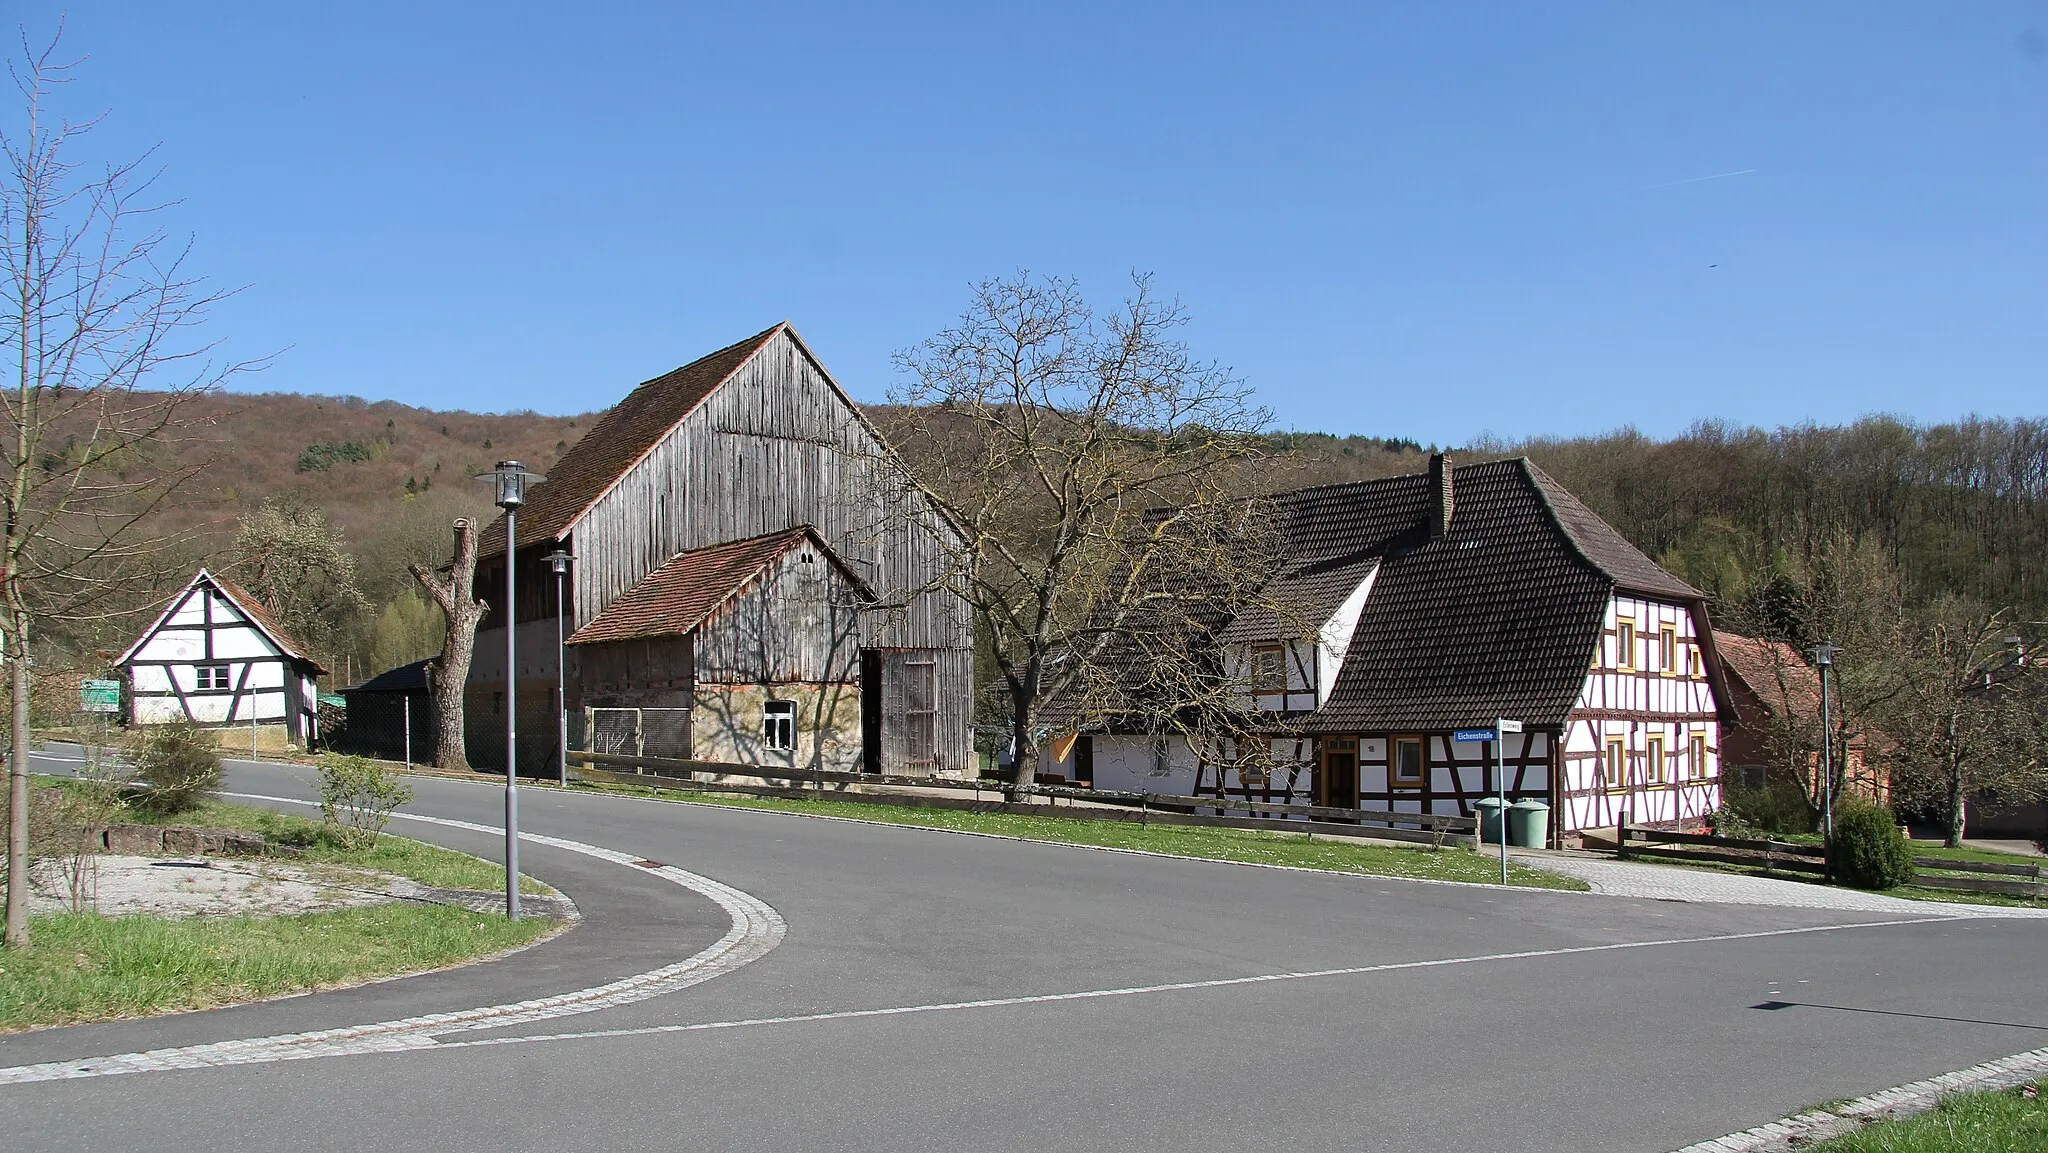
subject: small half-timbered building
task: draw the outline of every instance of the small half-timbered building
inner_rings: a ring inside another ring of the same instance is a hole
[[[1552,811],[1552,835],[1612,823],[1624,812],[1634,821],[1670,823],[1706,816],[1719,804],[1719,737],[1725,694],[1702,594],[1663,570],[1534,464],[1519,458],[1458,467],[1437,455],[1426,473],[1276,494],[1280,554],[1259,608],[1231,621],[1217,634],[1220,663],[1274,727],[1272,755],[1249,780],[1231,779],[1225,765],[1246,760],[1116,731],[1082,734],[1055,772],[1111,788],[1470,816],[1476,799],[1496,794],[1495,761],[1504,760],[1508,798],[1544,800]],[[1503,719],[1525,726],[1503,744],[1457,738]]]
[[[907,476],[879,434],[786,322],[642,384],[611,409],[528,490],[515,541],[518,709],[523,732],[551,733],[556,708],[557,612],[570,639],[564,671],[571,727],[598,747],[617,744],[630,723],[632,747],[647,755],[919,775],[972,772],[973,629],[967,605],[944,584],[961,537]],[[492,610],[477,635],[467,710],[472,761],[503,763],[505,522],[501,517],[482,534],[476,589]],[[521,740],[521,771],[540,771],[553,762],[553,740]],[[543,558],[559,548],[575,558],[562,587]]]
[[[319,741],[317,683],[324,670],[282,628],[255,597],[229,581],[202,569],[116,662],[126,676],[130,725],[149,725],[183,721],[204,727],[268,730],[271,738],[304,749]]]

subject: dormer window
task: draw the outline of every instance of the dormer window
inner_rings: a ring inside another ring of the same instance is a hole
[[[1254,692],[1284,692],[1287,686],[1285,648],[1280,645],[1260,645],[1253,647],[1251,655],[1251,679]]]

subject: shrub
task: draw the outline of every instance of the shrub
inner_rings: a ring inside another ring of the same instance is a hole
[[[1794,834],[1816,832],[1818,815],[1816,809],[1799,786],[1783,781],[1773,781],[1761,788],[1750,788],[1731,782],[1724,784],[1724,808],[1751,829],[1761,833]]]
[[[208,799],[221,780],[221,756],[218,741],[210,731],[183,722],[150,728],[136,743],[133,753],[135,776],[146,787],[132,798],[136,808],[160,815],[174,815],[192,810]]]
[[[327,826],[335,831],[346,848],[354,852],[373,848],[394,809],[413,800],[412,788],[395,777],[382,762],[359,756],[329,754],[321,759],[318,767],[321,778],[321,811]]]
[[[1889,809],[1867,804],[1853,804],[1840,809],[1835,818],[1833,839],[1828,851],[1831,872],[1838,882],[1859,888],[1876,890],[1892,888],[1910,881],[1914,875],[1913,855],[1909,844]]]

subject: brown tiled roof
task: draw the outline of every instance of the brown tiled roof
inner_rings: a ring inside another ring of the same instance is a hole
[[[1784,642],[1744,636],[1716,630],[1715,641],[1728,672],[1743,683],[1765,708],[1775,713],[1781,701],[1789,704],[1799,721],[1813,721],[1819,718],[1819,681],[1817,672],[1794,647]]]
[[[801,526],[771,534],[679,553],[635,585],[567,639],[569,644],[591,644],[633,639],[687,636],[756,582],[776,561],[800,544],[809,542],[857,586],[861,583],[811,527]]]
[[[1703,593],[1668,573],[1628,541],[1597,514],[1531,462],[1520,461],[1547,504],[1552,515],[1579,552],[1596,567],[1607,573],[1621,590],[1670,599],[1689,601],[1702,599]]]
[[[1454,513],[1448,534],[1432,540],[1425,529],[1430,510],[1427,476],[1400,477],[1281,495],[1307,521],[1295,535],[1316,547],[1329,542],[1382,555],[1381,567],[1331,695],[1306,726],[1317,731],[1438,730],[1489,725],[1499,716],[1540,725],[1561,724],[1581,691],[1604,620],[1605,606],[1619,580],[1608,564],[1640,582],[1655,565],[1615,536],[1588,549],[1578,540],[1590,515],[1576,502],[1561,516],[1555,506],[1556,486],[1525,460],[1515,459],[1454,468]]]
[[[556,541],[622,475],[786,325],[782,323],[640,385],[606,413],[548,469],[547,479],[531,487],[518,518],[519,546]],[[504,549],[503,517],[486,525],[479,539],[479,558],[497,555]]]
[[[1307,638],[1330,619],[1379,563],[1377,557],[1311,558],[1283,566],[1262,589],[1259,604],[1232,619],[1216,638],[1224,645]]]

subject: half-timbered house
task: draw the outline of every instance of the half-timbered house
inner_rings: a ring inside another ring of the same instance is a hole
[[[253,729],[271,744],[308,748],[319,740],[317,682],[325,670],[293,640],[255,597],[229,581],[202,569],[115,663],[126,674],[129,722],[137,726],[183,721],[209,728]]]
[[[518,707],[528,733],[556,715],[557,582],[542,558],[559,548],[575,557],[559,607],[567,630],[566,706],[600,746],[631,726],[632,746],[649,755],[908,774],[972,771],[972,625],[965,603],[942,585],[958,535],[907,479],[882,438],[786,322],[642,384],[611,409],[529,491],[516,523]],[[504,610],[493,597],[504,586],[504,520],[483,533],[476,587],[493,608],[478,634],[467,709],[472,760],[503,765]],[[521,764],[537,771],[552,759],[552,741],[538,740],[521,750]]]
[[[1548,802],[1554,835],[1630,816],[1640,822],[1676,822],[1707,815],[1719,801],[1719,733],[1725,695],[1702,594],[1664,571],[1531,462],[1521,458],[1458,467],[1438,455],[1427,473],[1305,489],[1275,495],[1281,550],[1261,608],[1231,621],[1217,634],[1220,661],[1273,726],[1273,756],[1249,779],[1230,779],[1222,766],[1244,760],[1173,742],[1111,731],[1083,734],[1065,761],[1051,769],[1106,787],[1469,816],[1475,799],[1496,794],[1495,762],[1505,761],[1507,796]],[[1458,739],[1459,731],[1490,729],[1503,718],[1525,726],[1496,751],[1492,741]]]

